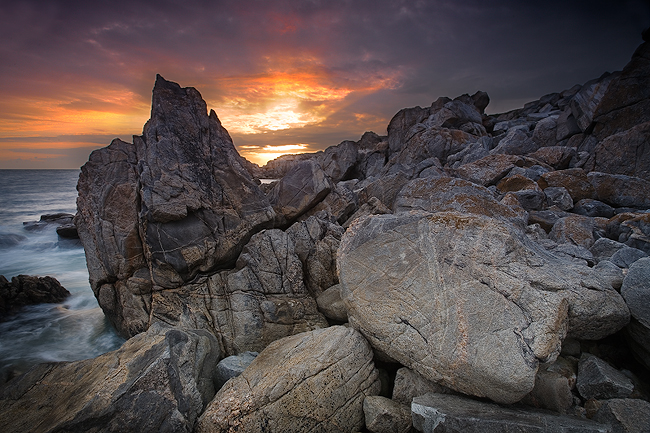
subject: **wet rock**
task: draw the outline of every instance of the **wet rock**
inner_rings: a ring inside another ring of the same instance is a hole
[[[246,351],[238,355],[233,355],[220,360],[216,367],[215,378],[215,389],[218,390],[230,379],[239,376],[252,361],[258,356],[257,352]]]
[[[57,227],[56,230],[57,233],[60,237],[70,239],[78,239],[79,237],[77,229],[75,225],[76,224],[71,223],[69,224],[65,224]]]
[[[4,247],[3,248],[16,246],[27,239],[25,236],[17,234],[0,232],[0,247]]]
[[[316,430],[324,432],[354,432],[364,426],[363,401],[367,396],[379,394],[378,373],[374,366],[372,350],[363,337],[353,329],[339,326],[335,326],[320,330],[299,334],[276,341],[270,345],[238,376],[225,384],[206,408],[196,426],[196,433],[231,431],[253,431],[263,426],[268,432],[300,432]]]
[[[597,399],[624,398],[628,397],[632,392],[634,388],[632,381],[623,374],[598,357],[587,354],[583,354],[578,365],[577,388],[583,398],[588,399],[592,398]]]
[[[642,433],[648,431],[650,424],[650,403],[646,401],[637,399],[611,399],[603,402],[593,419],[600,423],[610,425],[613,433]]]
[[[0,275],[0,320],[4,319],[10,314],[16,312],[23,306],[44,303],[59,303],[66,299],[71,293],[54,278],[49,276],[43,277],[20,275],[13,277],[9,282],[4,276]]]
[[[370,432],[377,433],[408,433],[412,426],[410,405],[403,405],[385,397],[379,396],[368,396],[364,399],[363,406],[366,427]]]
[[[214,394],[214,366],[219,358],[219,349],[215,337],[205,331],[180,331],[155,328],[130,339],[119,349],[89,360],[38,365],[24,375],[13,380],[0,389],[0,411],[4,431],[77,431],[122,432],[127,425],[129,430],[141,432],[191,432],[197,419]]]
[[[559,353],[562,339],[568,334],[580,338],[600,338],[622,328],[629,320],[629,313],[621,297],[589,268],[570,264],[550,254],[528,239],[522,230],[502,220],[478,215],[443,212],[432,214],[411,213],[368,217],[351,226],[343,237],[337,260],[342,288],[341,293],[347,309],[350,324],[361,331],[376,349],[431,380],[467,394],[486,396],[498,402],[516,402],[533,388],[538,360],[552,360]]]
[[[556,433],[571,431],[578,433],[606,433],[611,431],[609,426],[589,420],[527,410],[509,408],[457,396],[440,394],[428,394],[414,399],[412,406],[413,425],[420,432],[428,433],[452,431],[478,433],[495,433],[509,431]]]

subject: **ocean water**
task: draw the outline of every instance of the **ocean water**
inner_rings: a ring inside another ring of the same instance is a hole
[[[8,279],[19,274],[54,277],[72,294],[61,304],[43,304],[26,307],[0,324],[0,384],[17,373],[24,372],[36,363],[58,361],[70,361],[91,358],[120,347],[124,340],[118,336],[98,305],[90,287],[83,248],[79,241],[59,238],[56,232],[56,224],[51,224],[40,230],[25,230],[23,222],[40,220],[41,215],[65,212],[74,214],[76,210],[76,185],[80,170],[0,170],[0,274]]]

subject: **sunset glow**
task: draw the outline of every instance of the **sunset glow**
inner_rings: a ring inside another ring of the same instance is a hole
[[[307,144],[294,144],[292,145],[288,145],[272,146],[268,145],[263,147],[253,146],[239,146],[239,153],[250,161],[262,166],[270,160],[274,159],[283,155],[303,153],[309,151]]]

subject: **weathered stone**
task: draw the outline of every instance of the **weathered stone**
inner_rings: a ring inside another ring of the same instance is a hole
[[[574,208],[574,203],[572,198],[567,189],[563,187],[547,187],[544,191],[546,198],[548,207],[556,206],[563,211],[568,211]]]
[[[542,245],[556,256],[560,258],[566,258],[575,263],[584,265],[585,266],[593,266],[595,261],[591,252],[582,246],[566,243],[559,244],[550,239],[549,240],[541,242]]]
[[[367,396],[378,394],[380,386],[377,371],[372,360],[373,355],[370,346],[358,332],[350,328],[336,326],[284,338],[274,342],[261,352],[242,374],[226,383],[206,408],[196,426],[196,433],[236,431],[299,432],[311,431],[332,432],[354,432],[364,426],[363,401]]]
[[[368,202],[373,197],[379,199],[384,205],[390,209],[392,209],[395,199],[401,189],[410,179],[402,173],[398,173],[393,175],[383,176],[374,180],[364,187],[359,193],[359,202],[361,205]]]
[[[337,284],[329,288],[316,298],[319,310],[323,313],[324,316],[332,320],[340,322],[347,322],[347,311],[340,295],[340,285]]]
[[[577,388],[583,398],[588,399],[593,398],[597,399],[626,398],[632,393],[634,386],[630,379],[622,373],[599,358],[595,356],[587,354],[583,354],[578,365]]]
[[[389,150],[391,154],[395,153],[401,150],[404,145],[410,140],[411,136],[410,131],[412,126],[423,121],[430,115],[430,111],[429,107],[423,108],[418,106],[411,108],[406,108],[401,110],[391,119],[387,128],[388,136]]]
[[[554,146],[552,147],[543,147],[528,155],[529,157],[537,160],[557,170],[561,170],[569,168],[570,162],[577,157],[577,152],[575,148],[566,146]]]
[[[608,260],[601,260],[594,268],[601,276],[604,279],[610,283],[614,289],[618,290],[621,289],[624,277],[623,270],[618,266]]]
[[[343,225],[343,228],[347,229],[351,223],[360,218],[366,216],[377,214],[388,214],[393,212],[383,204],[379,199],[375,197],[371,197],[368,201],[361,206]]]
[[[3,432],[91,431],[96,432],[123,432],[127,425],[130,431],[147,432],[192,432],[194,425],[205,406],[214,396],[214,366],[219,358],[219,347],[214,336],[203,330],[190,331],[168,330],[156,328],[131,338],[119,349],[89,360],[61,363],[41,364],[5,385],[0,391],[0,416],[3,420]]]
[[[415,179],[404,186],[395,200],[395,212],[406,212],[415,210],[433,212],[453,211],[483,215],[510,220],[517,224],[525,224],[526,215],[515,208],[499,203],[488,189],[462,179],[445,177],[443,178],[435,178]]]
[[[556,145],[557,140],[556,139],[557,119],[556,115],[544,118],[538,122],[533,131],[532,139],[539,148],[547,148]]]
[[[320,153],[305,153],[301,154],[294,154],[282,155],[272,160],[268,161],[266,165],[261,168],[262,177],[268,179],[280,179],[291,169],[300,162],[317,157]]]
[[[420,396],[429,393],[454,393],[454,391],[448,388],[426,379],[414,371],[406,367],[402,367],[397,371],[394,383],[392,399],[400,404],[410,405],[414,397]]]
[[[616,207],[630,207],[642,209],[650,208],[650,180],[627,176],[596,172],[592,172],[588,174],[588,178],[595,190],[597,199]]]
[[[215,374],[215,386],[217,391],[230,379],[239,376],[252,361],[257,357],[258,353],[247,351],[238,355],[234,355],[224,358],[217,364]]]
[[[410,405],[404,405],[382,396],[368,396],[364,399],[363,406],[366,427],[370,432],[377,433],[408,433],[412,426]]]
[[[463,165],[455,170],[456,174],[460,177],[477,184],[485,186],[494,185],[504,177],[516,166],[522,166],[526,163],[522,157],[515,155],[494,154],[485,157],[474,162]]]
[[[606,238],[598,238],[590,249],[594,257],[597,262],[604,260],[609,260],[617,251],[626,247],[626,245],[622,243]]]
[[[56,303],[61,302],[69,296],[70,292],[61,285],[58,280],[49,276],[43,277],[20,275],[12,277],[10,283],[4,276],[0,275],[0,320],[4,319],[7,315],[17,312],[22,306],[44,303]]]
[[[611,218],[615,214],[614,208],[598,200],[590,199],[582,199],[576,203],[573,209],[573,212],[582,215],[592,217],[598,217]]]
[[[509,408],[457,396],[440,394],[429,394],[415,398],[411,406],[414,426],[418,431],[425,433],[459,432],[470,433],[490,433],[513,432],[542,433],[611,433],[611,427],[590,420],[551,414],[547,412]]]
[[[638,249],[626,246],[620,249],[613,254],[610,259],[612,263],[621,268],[628,268],[639,259],[649,256],[646,253]]]
[[[476,161],[484,157],[489,155],[489,151],[491,147],[492,141],[491,137],[486,136],[481,138],[475,142],[468,145],[460,151],[447,157],[447,164],[453,168],[457,168],[462,165]]]
[[[650,403],[646,401],[638,399],[612,399],[604,401],[593,419],[600,423],[611,425],[613,433],[643,433],[648,432],[650,424]]]
[[[444,212],[430,214],[412,213],[368,217],[351,226],[342,239],[337,260],[342,287],[341,294],[347,309],[350,324],[361,331],[376,349],[431,380],[462,392],[504,402],[518,401],[533,388],[538,360],[552,360],[558,353],[568,325],[569,334],[581,338],[600,338],[622,328],[629,320],[629,313],[621,297],[589,268],[573,265],[550,254],[526,237],[523,231],[504,221],[479,215]]]
[[[63,238],[72,239],[78,239],[79,237],[77,229],[74,223],[66,224],[61,225],[56,228],[57,235]]]
[[[303,214],[312,208],[327,196],[332,189],[333,185],[317,162],[312,160],[308,160],[296,164],[274,187],[268,195],[271,204],[276,213],[279,225],[285,225],[290,224]]]
[[[565,109],[559,116],[557,120],[556,137],[556,141],[560,142],[574,135],[582,132],[575,119],[570,109]]]
[[[577,215],[574,215],[561,218],[554,224],[552,229],[548,237],[558,243],[570,243],[581,246],[588,249],[593,245],[595,241],[593,233],[594,229],[594,223],[592,218]]]
[[[309,217],[317,215],[324,211],[333,217],[337,222],[341,224],[347,220],[358,208],[358,196],[347,186],[345,182],[339,182],[324,199],[308,211],[302,215],[299,219],[306,219]]]
[[[541,211],[533,211],[529,212],[528,219],[528,224],[539,224],[546,232],[550,232],[557,221],[562,218],[570,216],[571,214],[567,212],[562,211],[558,208],[553,209],[549,209]]]
[[[508,193],[514,196],[523,209],[527,211],[540,210],[544,208],[546,204],[546,197],[544,193],[537,186],[537,189],[525,189]]]
[[[629,129],[607,137],[598,143],[585,165],[594,171],[638,177],[650,182],[650,150],[647,145],[648,136],[650,136],[650,122],[646,121]]]
[[[491,154],[525,155],[535,151],[539,148],[538,144],[530,138],[525,127],[517,127],[509,130],[504,138],[502,138],[497,146],[489,152]]]
[[[536,407],[551,410],[562,414],[566,414],[573,404],[573,393],[572,395],[569,379],[556,371],[548,370],[544,367],[540,367],[535,379],[535,385],[533,389],[522,401],[522,403]]]
[[[152,292],[180,287],[197,276],[233,264],[250,235],[271,223],[275,215],[269,203],[246,169],[228,134],[213,111],[208,115],[206,105],[194,88],[183,88],[158,76],[153,90],[151,119],[146,123],[142,137],[134,137],[134,145],[116,139],[107,147],[93,152],[83,168],[79,180],[78,214],[74,219],[86,254],[91,286],[103,310],[122,335],[131,336],[143,331],[149,326],[150,307]]]
[[[529,178],[519,174],[514,175],[505,177],[496,185],[498,190],[503,193],[524,190],[536,190],[541,191],[541,190],[536,182]]]
[[[319,157],[319,162],[325,174],[335,183],[337,183],[342,180],[347,180],[351,178],[355,171],[358,155],[358,144],[352,141],[344,141],[336,146],[329,146]]]
[[[587,198],[596,199],[596,192],[585,171],[579,168],[570,169],[554,171],[542,174],[538,182],[539,186],[543,189],[550,187],[565,187],[575,202]]]
[[[583,132],[591,129],[594,115],[612,80],[618,76],[618,74],[607,74],[595,80],[592,80],[584,84],[571,100],[570,105],[571,111],[575,119],[578,126]]]
[[[635,262],[630,268],[623,282],[621,289],[621,293],[626,302],[632,316],[647,328],[650,328],[650,258],[642,258]]]

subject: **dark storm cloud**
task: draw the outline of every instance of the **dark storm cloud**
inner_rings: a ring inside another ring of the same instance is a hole
[[[643,0],[613,1],[423,1],[198,1],[51,1],[4,1],[0,3],[0,96],[0,120],[9,122],[0,131],[2,137],[37,136],[28,130],[40,125],[36,118],[69,119],[77,112],[111,113],[122,117],[85,134],[111,135],[110,127],[127,139],[141,130],[123,120],[129,116],[146,117],[153,82],[156,72],[184,86],[195,86],[218,114],[236,120],[233,109],[240,107],[242,116],[271,107],[278,83],[284,83],[284,96],[298,92],[296,110],[314,110],[314,120],[286,129],[254,134],[233,131],[237,145],[306,143],[315,148],[325,148],[341,138],[357,139],[368,128],[384,134],[388,119],[402,107],[429,104],[438,97],[485,90],[493,99],[488,111],[506,111],[549,92],[560,91],[613,70],[622,69],[641,40],[640,32],[650,24],[650,6]],[[305,92],[286,87],[290,81],[303,81]],[[244,104],[237,96],[250,98],[261,93],[262,99]],[[53,137],[67,133],[60,130],[49,132],[44,129],[40,135]]]

